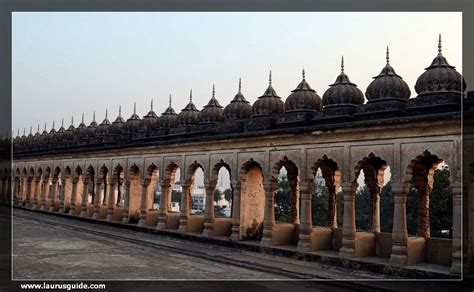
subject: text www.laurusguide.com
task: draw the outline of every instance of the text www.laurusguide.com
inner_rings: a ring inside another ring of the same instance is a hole
[[[48,283],[44,282],[39,284],[38,283],[20,284],[21,289],[27,290],[30,289],[34,290],[38,289],[39,290],[43,289],[62,290],[67,290],[67,291],[79,289],[100,289],[106,289],[106,285],[104,284],[87,284],[82,282],[78,283],[71,284],[69,283]]]

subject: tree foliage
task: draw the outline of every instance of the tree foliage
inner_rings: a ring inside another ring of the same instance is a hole
[[[326,226],[327,219],[328,215],[328,207],[329,193],[327,188],[322,181],[317,181],[315,186],[315,190],[312,197],[312,224],[319,226]]]
[[[290,205],[291,189],[287,178],[288,177],[284,176],[279,179],[277,189],[275,195],[275,220],[285,222],[289,222],[290,218],[291,204]]]
[[[172,189],[171,197],[171,201],[174,202],[181,202],[182,191],[181,193],[181,191],[173,190]]]
[[[223,195],[224,193],[224,197],[227,201],[231,202],[232,201],[233,193],[232,189],[228,188],[224,190]]]
[[[216,203],[221,199],[222,193],[219,189],[216,188],[214,192],[213,198]]]

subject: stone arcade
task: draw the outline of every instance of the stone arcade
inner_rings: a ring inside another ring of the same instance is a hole
[[[3,202],[13,201],[13,205],[103,220],[120,222],[241,242],[258,240],[260,245],[287,248],[304,253],[317,253],[357,261],[374,258],[390,267],[416,266],[420,263],[438,264],[455,274],[461,273],[461,205],[462,201],[461,168],[461,106],[466,85],[462,77],[442,54],[440,43],[438,54],[417,81],[415,87],[417,94],[413,99],[408,86],[389,63],[388,52],[385,66],[368,87],[364,95],[344,72],[343,61],[340,74],[321,99],[308,83],[303,72],[303,79],[284,102],[277,94],[270,79],[264,94],[252,105],[244,98],[239,81],[238,93],[225,108],[220,105],[213,90],[211,100],[200,112],[193,103],[191,91],[188,104],[178,115],[170,104],[160,117],[151,109],[142,119],[135,113],[125,121],[121,114],[111,123],[107,116],[99,125],[95,119],[87,126],[83,119],[76,129],[72,120],[69,128],[53,129],[13,138],[14,160],[12,169],[2,168],[1,193]],[[449,166],[453,201],[453,239],[431,238],[429,204],[434,171],[442,161]],[[230,172],[233,194],[231,218],[214,217],[213,196],[219,171],[223,166]],[[282,167],[286,168],[291,189],[291,223],[275,222],[274,199],[279,171]],[[329,192],[329,215],[325,226],[313,226],[311,204],[317,170],[320,169]],[[380,232],[380,192],[387,167],[391,170],[391,182],[394,199],[393,232]],[[355,219],[355,194],[360,171],[364,174],[371,196],[368,231],[358,231]],[[203,169],[207,201],[204,215],[190,215],[190,190],[197,167]],[[406,212],[407,193],[413,186],[419,191],[418,229],[416,235],[408,235]],[[171,190],[178,167],[183,193],[180,212],[170,212]],[[336,219],[336,195],[343,190],[343,224],[339,227]],[[155,183],[161,186],[160,209],[151,210]],[[473,117],[472,97],[468,97],[464,107],[466,117]],[[471,249],[466,236],[465,247]]]

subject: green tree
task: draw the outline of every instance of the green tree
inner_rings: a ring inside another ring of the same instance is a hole
[[[224,190],[224,197],[227,201],[231,202],[232,201],[233,193],[232,189],[228,188]]]
[[[222,195],[222,192],[218,189],[216,188],[214,192],[214,201],[217,202],[219,201]]]
[[[394,202],[393,198],[393,194],[391,190],[391,180],[386,185],[382,187],[380,194],[380,224],[381,232],[392,232],[393,224]]]
[[[275,194],[275,220],[285,222],[289,222],[290,216],[291,207],[290,203],[291,189],[288,180],[286,176],[279,178],[277,190]]]
[[[225,207],[226,206],[222,206],[214,205],[214,212],[215,216],[220,217],[222,217],[226,216],[225,211],[224,213]]]
[[[181,193],[181,191],[173,190],[172,191],[171,198],[172,202],[181,202],[182,191]]]
[[[327,219],[328,215],[328,205],[329,193],[327,188],[322,181],[316,182],[315,190],[312,197],[312,224],[319,226],[326,226]]]
[[[430,198],[430,233],[432,237],[439,237],[452,238],[452,200],[453,194],[450,186],[449,177],[450,173],[448,169],[436,169],[434,175],[433,187]]]

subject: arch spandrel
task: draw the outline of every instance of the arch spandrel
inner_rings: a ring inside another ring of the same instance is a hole
[[[236,155],[232,153],[211,153],[209,156],[209,166],[210,166],[208,170],[206,170],[209,175],[210,180],[216,179],[214,174],[215,170],[215,166],[223,163],[229,166],[231,177],[231,181],[234,179],[233,174],[236,174],[238,171],[238,166],[236,162]]]
[[[145,171],[143,171],[145,168],[144,158],[142,157],[132,157],[127,160],[127,171],[125,172],[125,176],[128,177],[130,176],[130,170],[135,166],[139,168],[140,172],[139,179],[141,180],[145,179],[144,178]]]
[[[443,141],[441,142],[434,142],[426,143],[422,142],[416,143],[405,143],[401,144],[401,168],[400,173],[402,177],[403,182],[411,181],[410,165],[412,165],[412,161],[422,154],[427,150],[431,155],[436,156],[444,161],[450,166],[450,170],[453,165],[454,153],[454,141]]]
[[[163,157],[163,162],[162,166],[160,170],[161,173],[166,174],[166,177],[163,177],[163,179],[166,179],[169,174],[169,172],[172,168],[179,167],[181,171],[181,176],[179,180],[180,181],[184,180],[183,179],[183,171],[184,161],[183,156],[179,155],[175,155],[171,156],[167,156]]]
[[[345,173],[345,168],[349,165],[344,158],[344,146],[336,146],[338,147],[322,148],[315,148],[307,149],[306,162],[306,168],[304,171],[306,175],[306,179],[310,179],[314,178],[315,174],[316,174],[312,168],[317,161],[326,157],[336,162],[341,173]]]
[[[235,174],[238,175],[237,180],[241,180],[242,179],[241,174],[242,168],[247,162],[252,161],[253,161],[259,164],[262,169],[263,177],[264,175],[264,180],[270,178],[270,174],[269,169],[270,169],[269,162],[269,157],[268,152],[260,151],[262,152],[250,152],[238,153],[238,172]]]
[[[269,155],[270,161],[269,160],[270,168],[270,172],[272,176],[277,177],[278,175],[275,166],[280,164],[286,161],[291,162],[297,168],[298,176],[301,177],[300,173],[303,168],[302,157],[304,152],[300,150],[277,150],[275,151],[270,151]]]
[[[392,166],[394,162],[394,148],[393,144],[385,144],[381,145],[374,145],[352,146],[350,148],[350,166],[349,164],[350,172],[346,175],[350,175],[350,182],[357,180],[359,174],[358,169],[360,162],[365,158],[372,156],[379,158],[384,161],[387,166]]]
[[[151,165],[155,165],[153,166],[157,167],[157,170],[160,174],[162,171],[162,165],[163,157],[161,156],[154,156],[152,157],[145,157],[144,161],[145,169],[148,169]]]

